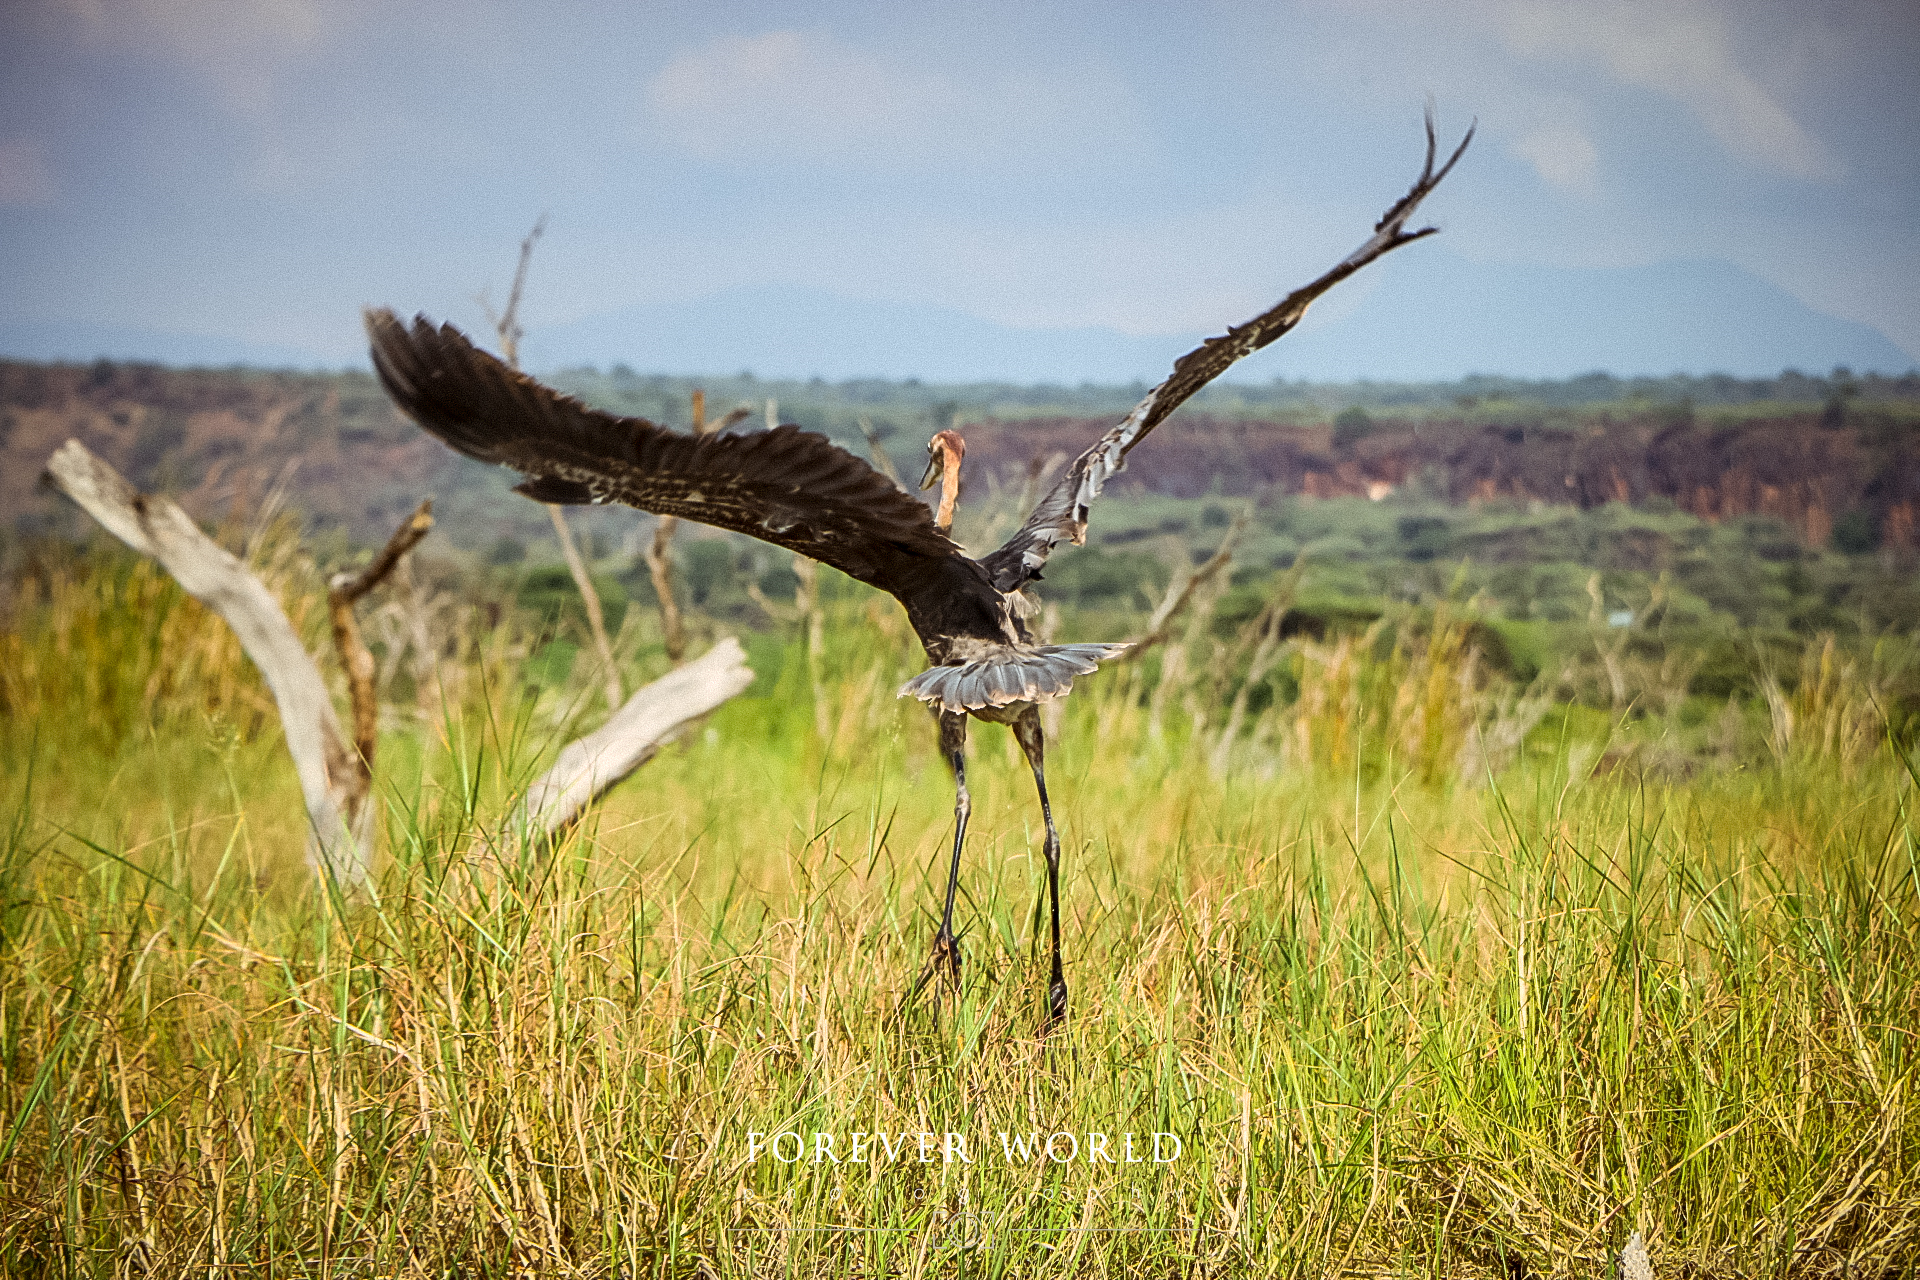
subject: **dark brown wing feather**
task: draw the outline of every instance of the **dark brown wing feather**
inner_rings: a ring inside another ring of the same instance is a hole
[[[474,347],[458,330],[417,317],[410,327],[382,308],[365,314],[374,366],[385,389],[408,416],[463,454],[516,469],[529,477],[519,490],[540,501],[571,504],[616,502],[740,532],[804,554],[897,595],[913,590],[929,562],[959,555],[957,547],[937,529],[927,506],[824,437],[789,425],[755,433],[686,436],[646,421],[597,411],[538,382]]]
[[[1426,156],[1423,171],[1410,190],[1383,215],[1370,239],[1327,272],[1244,325],[1233,327],[1177,360],[1170,377],[1152,389],[1130,414],[1077,459],[1058,483],[1043,497],[1027,521],[1005,545],[981,559],[998,590],[1011,592],[1037,577],[1053,547],[1064,541],[1083,542],[1090,502],[1099,496],[1108,477],[1122,469],[1127,453],[1187,399],[1237,361],[1273,342],[1298,324],[1313,301],[1369,263],[1396,248],[1436,232],[1434,226],[1408,232],[1404,226],[1423,199],[1445,178],[1475,135],[1471,127],[1445,164],[1436,168],[1436,137],[1431,113],[1426,120]]]

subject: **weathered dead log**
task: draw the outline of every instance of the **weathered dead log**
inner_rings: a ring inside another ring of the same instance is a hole
[[[308,860],[317,872],[329,872],[343,888],[361,884],[369,871],[371,812],[357,754],[344,736],[319,669],[298,638],[278,601],[238,559],[214,542],[171,499],[144,495],[77,440],[70,440],[51,456],[47,469],[55,484],[110,532],[137,551],[156,559],[187,592],[217,612],[230,625],[275,698],[309,816]]]
[[[529,788],[518,818],[529,836],[549,835],[572,822],[590,802],[648,760],[690,722],[704,716],[747,688],[754,678],[738,640],[725,636],[705,655],[638,690],[603,726],[565,746],[553,766]]]

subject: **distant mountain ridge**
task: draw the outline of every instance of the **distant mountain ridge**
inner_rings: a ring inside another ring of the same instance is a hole
[[[328,370],[342,367],[343,361],[328,359],[309,350],[211,335],[167,332],[131,326],[100,325],[81,322],[12,321],[0,321],[0,356],[21,360],[90,363],[99,359],[154,362],[175,367]]]
[[[1386,259],[1353,284],[1366,292],[1348,313],[1318,325],[1315,318],[1232,371],[1236,379],[1446,381],[1477,373],[1532,379],[1573,377],[1596,370],[1656,376],[1679,372],[1765,378],[1790,368],[1816,374],[1839,366],[1898,375],[1920,363],[1871,326],[1818,313],[1779,287],[1724,261],[1683,261],[1622,268],[1577,268],[1472,263],[1437,246],[1423,246]],[[1137,337],[1106,328],[1018,329],[947,308],[885,301],[862,301],[799,285],[738,288],[687,302],[647,303],[531,331],[523,347],[531,368],[623,364],[639,371],[728,375],[746,369],[763,378],[908,378],[945,382],[1149,383],[1166,376],[1172,361],[1210,335],[1202,332]],[[1215,333],[1250,316],[1224,316]]]
[[[1680,371],[1766,378],[1789,368],[1817,374],[1839,366],[1899,375],[1920,363],[1874,327],[1819,313],[1778,286],[1725,261],[1675,261],[1621,268],[1558,268],[1532,265],[1471,263],[1436,246],[1434,253],[1400,253],[1379,264],[1379,279],[1351,313],[1336,322],[1291,334],[1272,350],[1277,372],[1332,381],[1387,375],[1417,381],[1475,371],[1533,378],[1568,378],[1595,369],[1659,376]]]
[[[1838,366],[1899,376],[1920,362],[1871,326],[1818,313],[1784,290],[1728,262],[1676,261],[1624,268],[1573,268],[1470,262],[1437,243],[1393,255],[1344,288],[1358,300],[1328,319],[1312,313],[1303,327],[1231,371],[1239,381],[1452,381],[1475,373],[1526,379],[1564,379],[1603,369],[1625,377],[1684,374],[1771,377],[1788,368],[1816,375]],[[1131,335],[1108,328],[1022,329],[938,305],[857,299],[805,286],[776,284],[733,289],[689,301],[644,303],[559,324],[540,324],[536,301],[522,354],[536,371],[591,366],[712,378],[750,371],[759,378],[908,379],[944,383],[1151,384],[1207,332]],[[66,322],[0,321],[0,356],[38,360],[150,360],[181,367],[365,368],[356,315],[341,316],[342,359],[265,342]],[[1211,332],[1250,317],[1232,314]]]

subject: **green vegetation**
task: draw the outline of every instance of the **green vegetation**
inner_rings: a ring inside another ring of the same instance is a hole
[[[975,728],[962,994],[901,1007],[925,957],[951,820],[951,789],[923,715],[892,696],[922,659],[895,605],[828,571],[810,608],[784,551],[688,527],[673,551],[695,641],[742,632],[756,684],[620,788],[544,857],[517,850],[502,828],[516,794],[600,709],[582,609],[539,508],[397,421],[368,378],[0,365],[0,491],[13,510],[0,555],[0,1273],[61,1276],[269,1271],[364,1275],[1602,1275],[1630,1230],[1648,1234],[1658,1276],[1900,1275],[1920,1247],[1920,1131],[1911,1104],[1920,956],[1913,761],[1920,744],[1920,418],[1913,379],[1809,378],[1213,388],[1110,488],[1087,545],[1049,565],[1034,626],[1052,639],[1123,639],[1231,535],[1235,554],[1154,649],[1085,681],[1054,728],[1049,775],[1064,834],[1072,1023],[1042,1042],[1037,806],[1008,734]],[[323,579],[431,489],[443,524],[404,582],[362,606],[383,700],[378,893],[346,902],[315,887],[302,863],[302,810],[272,703],[230,634],[148,563],[45,536],[80,524],[25,487],[53,442],[80,433],[152,484],[295,475],[313,534],[239,480],[227,532],[324,650]],[[862,450],[861,421],[907,466],[934,425],[959,424],[971,442],[960,538],[992,547],[1024,516],[1037,460],[1076,448],[1144,389],[707,382],[710,404],[761,400]],[[630,688],[666,670],[636,516],[600,509],[576,520]],[[691,381],[576,371],[568,385],[607,407],[680,423]],[[1008,1158],[1007,1143],[1073,1134],[1073,1159]],[[899,1157],[851,1164],[852,1134],[880,1131]],[[1155,1163],[1152,1134],[1174,1134],[1181,1156]]]
[[[626,783],[544,858],[516,851],[502,828],[511,799],[596,704],[565,586],[522,564],[422,567],[420,596],[441,650],[417,655],[370,601],[387,709],[376,786],[384,814],[378,894],[344,902],[314,888],[300,863],[302,810],[270,702],[225,629],[144,561],[35,543],[9,588],[0,656],[0,1271],[10,1275],[1172,1275],[1599,1276],[1637,1228],[1660,1276],[1905,1275],[1920,1241],[1920,1122],[1912,1105],[1920,994],[1920,867],[1908,722],[1914,664],[1891,554],[1811,551],[1773,525],[1632,509],[1453,508],[1408,497],[1276,502],[1246,534],[1236,581],[1199,600],[1168,645],[1083,681],[1057,730],[1049,775],[1063,831],[1072,1021],[1043,1041],[1038,810],[1009,734],[975,729],[962,995],[901,1008],[930,938],[952,799],[923,714],[892,696],[921,659],[897,607],[823,573],[823,646],[749,611],[747,583],[778,599],[785,557],[702,551],[682,561],[706,630],[752,621],[757,685]],[[1152,497],[1102,510],[1108,546],[1060,556],[1046,625],[1066,639],[1135,635],[1162,585],[1229,527],[1233,500]],[[284,518],[253,530],[252,559],[318,648],[321,579]],[[638,579],[616,648],[636,681],[665,669]],[[1073,1160],[1006,1159],[1001,1135],[1076,1134]],[[1141,1164],[1089,1162],[1089,1134],[1131,1134]],[[898,1160],[849,1164],[853,1132],[891,1134]],[[806,1155],[788,1164],[749,1135],[801,1134]],[[968,509],[977,542],[1005,511],[985,500]],[[1150,1134],[1175,1134],[1180,1157],[1154,1164]],[[951,1131],[972,1160],[943,1163]]]
[[[1786,407],[1838,405],[1841,419],[1853,405],[1920,400],[1920,369],[1901,376],[1856,375],[1841,366],[1824,375],[1787,370],[1776,378],[1743,379],[1722,375],[1618,378],[1603,372],[1562,380],[1531,380],[1479,375],[1443,383],[1360,382],[1337,384],[1275,379],[1268,383],[1218,382],[1202,389],[1190,403],[1196,412],[1284,419],[1303,413],[1326,417],[1352,407],[1375,411],[1446,410],[1477,418],[1550,409],[1591,409],[1601,406],[1736,408],[1743,414],[1777,412]],[[840,382],[755,379],[752,375],[694,378],[644,374],[618,364],[606,372],[587,366],[557,372],[553,383],[598,404],[672,423],[685,419],[689,391],[699,385],[718,403],[778,401],[782,418],[839,436],[853,436],[857,418],[868,416],[884,438],[902,423],[941,429],[985,417],[1002,418],[1125,414],[1147,390],[1146,384],[1112,385],[925,384],[915,380],[854,379]]]

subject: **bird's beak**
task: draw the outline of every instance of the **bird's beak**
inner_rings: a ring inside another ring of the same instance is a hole
[[[928,464],[919,486],[920,490],[927,490],[934,486],[940,479],[944,470],[945,458],[944,451],[937,450],[930,452]]]

